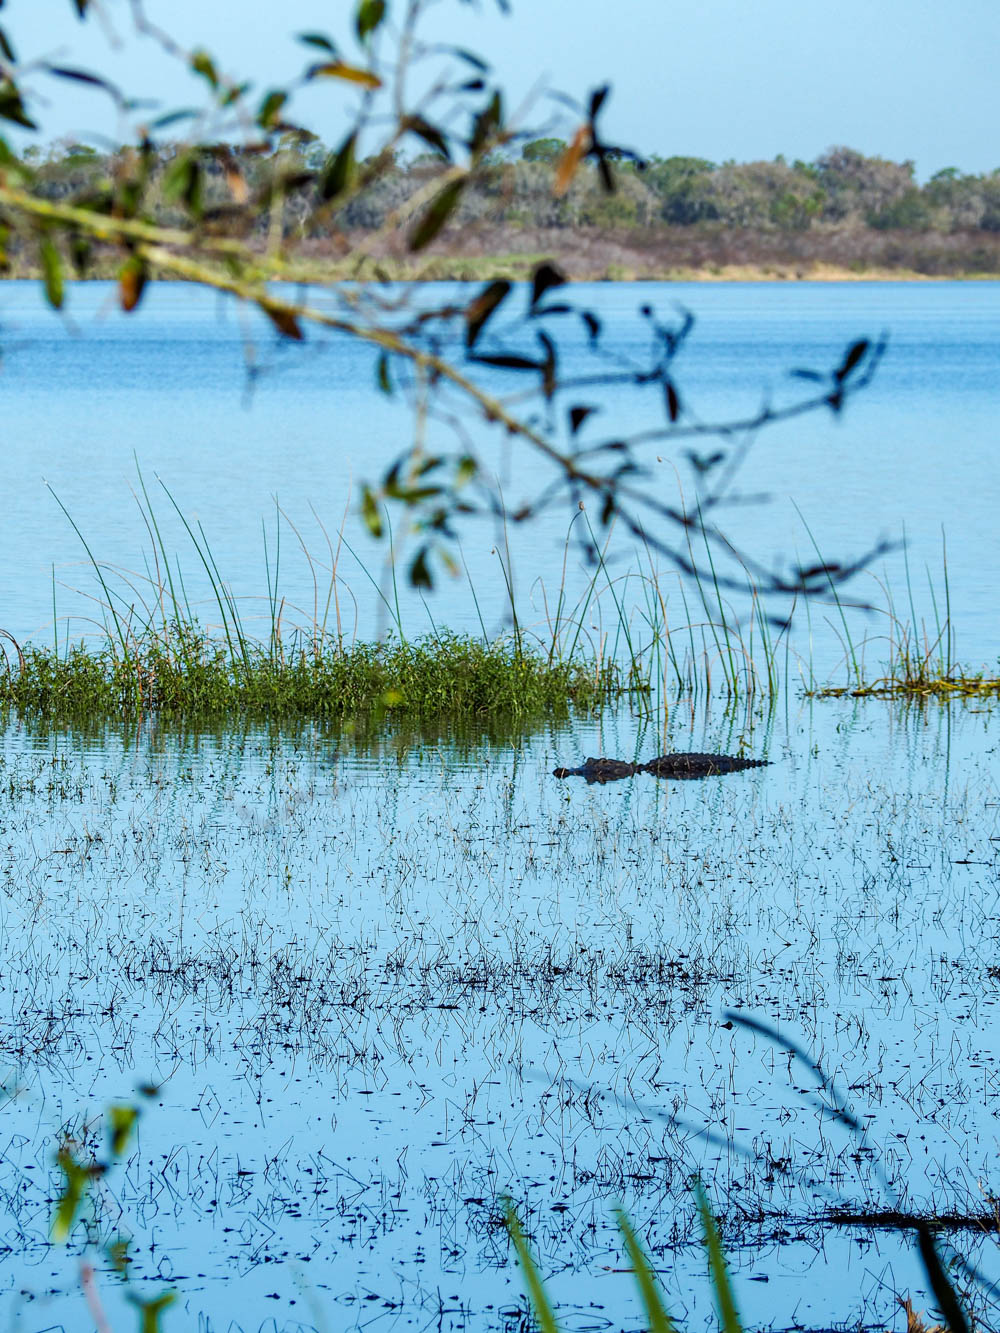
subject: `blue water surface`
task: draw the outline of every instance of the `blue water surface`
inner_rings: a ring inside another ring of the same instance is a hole
[[[504,536],[491,521],[470,521],[460,534],[466,570],[425,605],[384,563],[385,547],[369,539],[357,517],[359,483],[374,480],[413,440],[413,408],[377,391],[373,352],[345,336],[316,334],[305,348],[279,346],[269,325],[224,299],[183,285],[154,284],[136,316],[122,315],[111,283],[75,286],[63,320],[47,309],[34,282],[7,282],[0,290],[5,493],[10,497],[0,550],[8,575],[0,623],[16,637],[51,640],[54,598],[63,636],[82,634],[107,600],[80,542],[46,486],[65,504],[96,560],[125,572],[126,584],[109,581],[116,606],[149,605],[164,574],[132,495],[142,470],[170,557],[179,564],[192,608],[210,624],[220,621],[205,571],[161,483],[196,530],[201,525],[221,577],[235,594],[249,628],[269,629],[268,569],[278,563],[285,625],[324,619],[333,539],[349,510],[338,567],[342,632],[368,637],[392,623],[398,605],[403,633],[422,633],[436,625],[491,634],[512,621],[501,564]],[[803,390],[789,370],[833,368],[852,339],[889,333],[889,350],[874,383],[841,417],[814,413],[760,433],[737,483],[741,496],[769,495],[767,504],[736,505],[724,514],[725,531],[764,565],[857,559],[880,538],[908,540],[908,572],[900,549],[853,582],[848,595],[883,610],[850,620],[851,638],[887,634],[889,604],[933,643],[944,621],[944,543],[958,657],[994,668],[1000,649],[994,597],[999,547],[995,534],[996,385],[1000,366],[1000,283],[810,283],[577,285],[572,297],[601,314],[605,343],[617,357],[641,361],[650,341],[643,304],[672,319],[683,305],[698,322],[675,367],[685,408],[702,421],[740,416]],[[559,506],[508,535],[518,615],[544,637],[558,598],[570,511]],[[600,390],[593,430],[628,432],[663,424],[662,394],[629,386]],[[488,431],[472,422],[470,438],[499,476],[511,512],[536,492],[545,469],[512,445],[491,446]],[[835,671],[845,652],[839,611],[820,608],[794,639],[795,652],[821,675]],[[672,503],[695,492],[681,452],[653,444],[647,454],[654,493]],[[615,576],[652,566],[620,533],[609,551]],[[686,618],[667,561],[653,560],[674,623]],[[596,638],[617,618],[607,591],[583,616]],[[434,284],[410,293],[416,303],[469,298],[459,284]],[[573,547],[567,564],[571,608],[592,574]],[[566,371],[587,367],[584,338],[567,338]],[[316,561],[311,568],[292,530],[273,531],[277,500]],[[726,613],[745,622],[747,602],[736,595]],[[414,546],[397,531],[403,562]]]

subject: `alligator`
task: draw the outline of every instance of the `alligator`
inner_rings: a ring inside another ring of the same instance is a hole
[[[744,757],[705,753],[670,753],[655,758],[645,763],[634,763],[613,759],[588,757],[582,765],[576,768],[557,768],[552,775],[561,779],[576,776],[582,777],[589,783],[604,783],[629,777],[640,772],[649,772],[660,778],[696,779],[768,765],[769,761]]]

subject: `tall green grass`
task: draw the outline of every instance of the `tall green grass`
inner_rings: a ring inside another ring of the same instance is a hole
[[[405,623],[391,540],[383,577],[368,568],[345,534],[349,500],[338,533],[331,535],[317,517],[326,558],[314,556],[300,529],[276,503],[273,528],[263,523],[265,617],[248,623],[244,606],[222,574],[205,529],[185,515],[167,486],[158,484],[195,557],[209,599],[195,611],[189,598],[179,557],[171,549],[142,473],[134,494],[149,544],[137,570],[114,569],[101,560],[61,499],[55,499],[78,536],[96,580],[95,610],[87,638],[75,640],[58,622],[54,571],[52,646],[19,645],[0,629],[0,704],[48,717],[102,714],[111,716],[245,714],[251,717],[441,716],[534,718],[575,708],[593,711],[624,696],[636,716],[664,722],[672,699],[713,695],[771,705],[792,682],[790,635],[771,615],[748,573],[746,596],[735,607],[715,569],[710,548],[698,554],[688,533],[690,576],[664,567],[651,546],[640,551],[641,565],[622,570],[611,557],[613,526],[598,539],[584,510],[573,516],[553,583],[538,575],[530,591],[542,613],[527,616],[517,592],[509,535],[505,525],[496,546],[508,631],[489,636],[480,596],[465,570],[482,633],[473,637],[439,628],[433,604],[424,602],[430,628],[415,635]],[[802,670],[808,694],[877,694],[905,696],[1000,693],[1000,681],[956,667],[946,551],[943,547],[943,588],[927,575],[933,617],[918,622],[909,562],[906,566],[908,621],[899,613],[888,584],[883,586],[885,633],[858,641],[832,575],[827,599],[840,626],[848,682],[844,687],[819,684],[811,660]],[[357,638],[358,599],[341,573],[344,554],[356,563],[388,630],[373,643]],[[311,607],[289,607],[280,589],[289,532],[307,564],[312,588]],[[579,550],[589,553],[589,570],[581,592],[571,598],[571,559]],[[873,680],[865,676],[865,655],[877,640],[887,659]],[[804,597],[802,610],[811,633],[812,599]]]

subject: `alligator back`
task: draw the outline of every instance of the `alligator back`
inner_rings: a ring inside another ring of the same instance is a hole
[[[614,759],[588,757],[579,768],[556,768],[553,775],[560,779],[575,776],[583,777],[589,783],[603,783],[628,777],[641,770],[642,765]]]
[[[640,766],[642,770],[663,778],[686,779],[697,779],[766,765],[769,761],[765,760],[720,754],[702,753],[670,753],[658,757]]]

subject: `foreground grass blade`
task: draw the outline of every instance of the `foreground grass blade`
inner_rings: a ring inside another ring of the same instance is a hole
[[[676,1333],[676,1329],[663,1303],[653,1268],[623,1210],[616,1209],[616,1216],[636,1278],[647,1319],[649,1333]]]
[[[542,1333],[559,1333],[558,1325],[551,1305],[546,1295],[541,1277],[532,1257],[522,1228],[513,1203],[508,1197],[502,1200],[505,1223],[515,1248],[524,1274],[530,1300]]]
[[[728,1272],[720,1236],[706,1196],[700,1181],[695,1178],[694,1189],[708,1252],[710,1274],[721,1326],[723,1333],[743,1333]]]
[[[918,1245],[927,1276],[940,1310],[951,1333],[969,1333],[970,1326],[961,1306],[960,1300],[943,1267],[931,1231],[925,1221],[917,1224]]]

